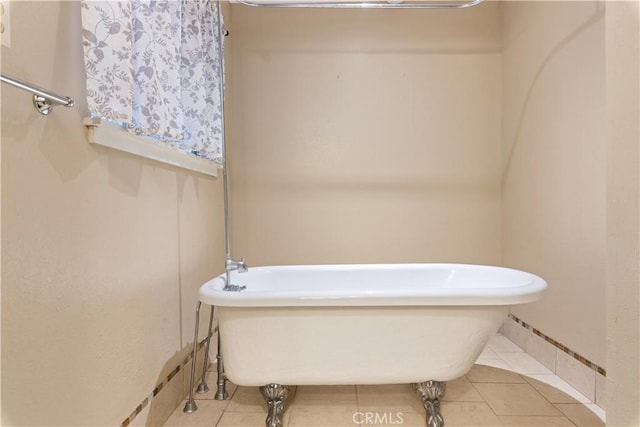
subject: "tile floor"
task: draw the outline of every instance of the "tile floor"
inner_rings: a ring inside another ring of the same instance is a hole
[[[462,426],[470,427],[491,426],[567,426],[590,427],[604,426],[605,412],[502,335],[498,334],[492,338],[476,364],[467,375],[449,383],[441,408],[447,427]],[[316,426],[320,427],[359,426],[425,426],[425,413],[421,403],[411,385],[349,386],[300,386],[291,388],[288,407],[284,419],[284,426]],[[238,426],[263,427],[266,415],[266,406],[257,388],[230,385],[228,389],[231,399],[224,401],[213,400],[213,392],[196,396],[199,410],[191,414],[182,413],[184,401],[166,422],[165,427],[207,426],[216,427]],[[215,386],[215,372],[210,372],[209,385]]]

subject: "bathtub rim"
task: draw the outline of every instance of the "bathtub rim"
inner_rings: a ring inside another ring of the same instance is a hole
[[[392,264],[334,264],[274,265],[250,267],[249,271],[309,271],[325,269],[342,270],[367,269],[373,271],[388,268],[410,268],[479,270],[517,274],[529,280],[525,285],[517,286],[486,288],[432,288],[420,290],[389,289],[372,291],[336,290],[329,292],[322,292],[318,289],[302,291],[253,291],[249,289],[239,292],[221,291],[224,284],[224,274],[215,277],[201,286],[199,292],[199,300],[210,305],[232,307],[283,307],[370,306],[463,306],[486,305],[512,305],[528,303],[539,300],[545,293],[548,286],[545,280],[534,274],[510,268],[486,265],[446,263],[414,263]],[[242,284],[243,273],[231,272],[232,283]]]

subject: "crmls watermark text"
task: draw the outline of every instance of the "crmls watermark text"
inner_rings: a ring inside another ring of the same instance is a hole
[[[403,414],[402,412],[354,412],[352,419],[355,424],[368,425],[400,425],[404,423]]]

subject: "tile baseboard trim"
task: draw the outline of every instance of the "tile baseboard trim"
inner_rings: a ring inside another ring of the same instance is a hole
[[[584,365],[595,371],[606,378],[606,370],[562,344],[558,342],[522,320],[510,313],[508,317],[521,326],[543,339],[550,344],[577,360]]]
[[[153,400],[168,383],[192,360],[192,352],[190,351],[187,357],[160,382],[153,390],[134,410],[121,424],[121,427],[128,427],[133,421]],[[206,345],[206,338],[198,343],[197,350],[198,352]]]

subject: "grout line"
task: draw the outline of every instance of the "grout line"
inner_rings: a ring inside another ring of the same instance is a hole
[[[121,427],[127,427],[144,409],[160,392],[186,365],[192,358],[192,352],[190,351],[183,361],[162,380],[153,390],[121,424]],[[197,348],[198,352],[205,346],[206,338],[198,344]]]
[[[556,341],[512,314],[509,314],[508,317],[513,320],[521,326],[530,331],[558,349],[571,356],[587,367],[606,377],[606,370],[560,343]]]
[[[220,412],[218,419],[214,425],[217,427],[220,424],[223,417],[226,409],[222,409]],[[230,401],[230,398],[229,399]],[[227,403],[228,405],[228,402]]]
[[[494,410],[489,403],[476,386],[476,384],[474,383],[468,378],[466,374],[464,376],[469,383],[476,392],[482,399],[482,403],[484,403],[490,410],[494,415],[496,418],[500,423],[502,426],[502,421],[499,416]],[[493,368],[496,369],[501,369],[499,368]]]
[[[557,408],[557,404],[552,402],[544,395],[534,387],[532,386],[530,382],[526,380],[528,376],[527,374],[520,374],[514,370],[507,364],[509,366],[508,370],[517,374],[525,379],[525,385],[526,383],[533,388],[536,394],[540,395],[543,399],[545,401]],[[295,399],[297,396],[297,387],[293,386],[294,392],[292,398],[291,403],[288,409],[288,418],[287,425],[291,427],[293,411],[295,406]],[[482,395],[477,388],[475,383],[471,382],[465,374],[466,379],[481,397],[484,404],[488,406],[490,410],[496,417],[501,423],[500,415],[497,414]],[[222,411],[220,417],[215,425],[219,425],[225,413],[227,412],[230,401],[232,400],[239,387],[235,387],[233,391],[230,394],[229,401],[226,406]],[[357,410],[360,411],[361,410],[360,403],[360,399],[359,394],[358,385],[354,385],[355,389],[357,406]],[[591,410],[597,416],[599,416],[593,409],[586,404],[578,402],[576,404],[587,407],[587,409]],[[566,419],[571,421],[572,423],[574,422],[569,419],[570,418],[560,411],[562,415],[560,416]],[[200,343],[199,348],[202,348],[203,343]],[[185,362],[186,362],[191,358],[188,356]],[[149,402],[142,402],[146,405]],[[500,353],[495,353],[499,356],[500,356]],[[558,375],[551,374],[556,377]],[[505,336],[509,341],[511,340]],[[465,402],[464,400],[459,402]],[[536,416],[535,414],[530,416]]]
[[[606,411],[579,391],[571,384],[562,378],[558,376],[555,372],[551,374],[521,374],[512,369],[510,365],[505,361],[512,372],[517,373],[524,378],[526,382],[530,385],[546,400],[559,410],[558,405],[580,405],[589,410],[602,421],[606,424]],[[528,378],[536,380],[536,378],[532,378],[531,375],[549,375],[557,378],[563,381],[578,394],[582,395],[588,402],[584,403],[579,401],[573,396],[570,395],[566,392],[552,385],[547,384],[563,393],[568,395],[577,401],[574,403],[554,403],[549,400],[530,383],[527,379]],[[511,318],[522,326],[528,329],[532,327],[513,315],[509,314]],[[561,411],[563,417],[574,423],[571,419]],[[604,416],[599,413],[593,407],[597,408],[604,414]],[[556,359],[558,354],[556,350]],[[506,335],[505,337],[510,340]]]
[[[482,402],[488,407],[493,415],[502,423],[501,417],[502,415],[498,415],[485,398],[480,392],[477,387],[477,383],[472,383],[465,373],[464,376],[472,387],[478,394],[482,398]],[[540,397],[558,410],[558,404],[553,402],[537,389],[528,381],[526,381],[527,375],[518,373],[516,371],[510,370],[525,379],[526,383],[517,383],[529,385],[534,391]],[[295,398],[297,395],[298,387],[292,386],[294,390],[291,403],[287,410],[288,416],[287,426],[292,427],[292,418],[293,412],[296,406]],[[361,411],[358,385],[354,385],[355,389],[357,405],[357,410]],[[589,405],[593,405],[580,402],[571,403],[572,404],[584,406],[598,416]],[[560,410],[560,415],[555,415],[556,418],[564,418],[572,423],[574,422]],[[480,403],[477,401],[470,401],[463,400],[459,401],[452,401],[446,403]],[[229,402],[240,388],[237,386],[230,394]],[[228,406],[224,409],[216,425],[219,425],[222,418],[227,411]],[[532,415],[527,416],[536,417],[549,417],[552,415]],[[504,383],[495,383],[499,385]],[[566,394],[562,389],[560,391]],[[558,375],[551,374],[555,377]],[[404,411],[408,413],[412,411]]]

